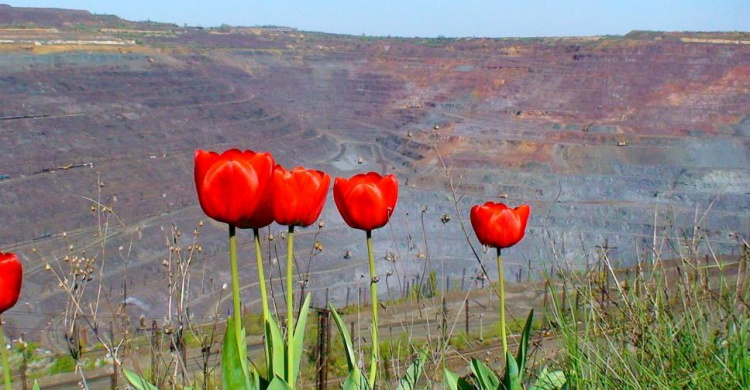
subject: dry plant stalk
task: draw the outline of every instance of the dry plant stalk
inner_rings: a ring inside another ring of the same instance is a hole
[[[42,256],[45,268],[57,280],[57,284],[67,297],[63,317],[64,334],[69,353],[75,362],[75,370],[81,377],[80,387],[88,390],[88,385],[81,359],[86,347],[86,340],[81,340],[81,334],[86,334],[86,330],[90,330],[98,342],[106,352],[113,365],[113,385],[116,385],[121,359],[121,352],[129,335],[129,320],[124,310],[127,297],[123,296],[122,302],[118,305],[112,301],[111,290],[106,292],[105,270],[108,257],[107,246],[112,227],[111,222],[116,221],[119,228],[124,227],[124,223],[117,217],[112,206],[102,203],[102,189],[105,185],[97,177],[98,190],[97,199],[83,197],[91,203],[90,209],[97,219],[93,241],[75,245],[65,232],[61,233],[66,243],[62,257],[52,253],[51,260]],[[120,258],[127,262],[132,246],[132,240],[126,251],[122,246],[118,249]],[[109,319],[109,332],[105,332],[106,326]],[[86,326],[82,331],[80,323]]]

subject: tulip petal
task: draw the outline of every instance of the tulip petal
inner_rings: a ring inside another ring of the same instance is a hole
[[[389,219],[395,210],[396,205],[398,197],[398,181],[394,175],[387,175],[379,182],[379,187],[384,197],[385,204],[388,209],[388,213]]]
[[[350,219],[359,229],[366,230],[370,230],[381,227],[387,223],[389,214],[381,191],[374,183],[362,183],[355,186],[351,187],[346,196]]]
[[[267,207],[258,207],[262,205],[267,206],[268,188],[274,163],[271,155],[267,153],[257,153],[248,150],[243,152],[237,149],[230,149],[220,155],[214,152],[196,151],[195,156],[195,178],[196,188],[201,206],[208,216],[219,221],[242,227],[260,227],[265,226],[273,220],[268,218]]]
[[[325,172],[297,167],[290,171],[286,170],[278,164],[274,169],[273,182],[275,195],[273,200],[274,218],[278,224],[294,226],[309,226],[319,218],[325,203],[330,182],[330,178]]]
[[[484,245],[500,248],[505,248],[513,246],[521,240],[525,234],[525,230],[530,212],[530,207],[527,205],[520,206],[515,209],[509,209],[506,205],[499,203],[488,202],[481,206],[477,205],[472,207],[470,217],[472,226],[479,241]]]
[[[4,253],[0,252],[0,314],[15,306],[19,298],[22,285],[23,274],[22,265],[15,254],[9,253]]]
[[[334,199],[338,209],[344,220],[350,227],[366,231],[382,227],[388,222],[395,208],[398,194],[398,182],[394,175],[389,175],[384,177],[375,172],[371,172],[356,175],[349,179],[336,178],[334,185]]]

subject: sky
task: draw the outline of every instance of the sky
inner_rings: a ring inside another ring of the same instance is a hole
[[[291,27],[307,31],[377,36],[430,37],[513,37],[622,35],[634,30],[683,31],[750,31],[750,0],[524,0],[347,0],[267,0],[263,1],[249,0],[122,0],[0,0],[0,2],[20,7],[44,7],[81,9],[100,14],[113,14],[129,20],[140,21],[146,20],[175,23],[179,25],[210,27],[226,24],[236,26],[254,26],[271,25]]]

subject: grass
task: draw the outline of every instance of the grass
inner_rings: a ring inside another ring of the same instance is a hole
[[[49,374],[52,375],[60,373],[64,373],[73,372],[75,369],[76,361],[70,356],[66,355],[55,359],[52,365],[49,370]]]
[[[671,263],[652,258],[652,266],[615,270],[605,255],[596,271],[570,270],[548,277],[546,283],[554,291],[543,298],[551,307],[544,316],[538,315],[532,325],[532,338],[544,350],[534,356],[524,376],[529,384],[542,367],[565,372],[571,388],[654,389],[721,389],[750,388],[748,293],[741,281],[750,253],[746,243],[740,263],[726,264],[717,259],[710,262],[687,256]],[[417,349],[425,349],[429,356],[421,382],[436,388],[443,386],[442,365],[463,375],[468,374],[467,359],[479,358],[493,369],[501,370],[504,364],[498,351],[500,330],[495,318],[496,306],[491,298],[494,282],[481,292],[488,302],[480,307],[493,316],[484,317],[481,339],[476,324],[467,335],[459,329],[463,313],[459,302],[466,302],[470,295],[448,294],[454,305],[443,312],[453,333],[445,347],[439,330],[430,334],[429,326],[439,324],[440,294],[437,273],[432,269],[421,288],[412,287],[406,297],[382,302],[390,309],[390,321],[402,321],[403,331],[390,338],[381,328],[382,384],[393,384],[412,360]],[[214,323],[205,325],[194,324],[183,333],[188,349],[184,358],[168,350],[170,340],[164,338],[159,348],[152,350],[148,330],[122,339],[127,344],[125,358],[149,371],[151,352],[157,357],[155,366],[163,378],[179,381],[181,374],[173,369],[179,359],[186,359],[190,372],[181,382],[201,388],[205,383],[220,383],[219,352],[224,326]],[[315,316],[311,315],[305,330],[305,356],[299,386],[312,387],[316,377],[317,335]],[[328,378],[334,384],[347,374],[343,344],[332,322]],[[525,315],[529,306],[538,308],[544,280],[511,287],[505,291],[533,290],[531,295],[518,294]],[[363,326],[354,335],[357,352],[364,365],[369,365],[368,327]],[[242,318],[249,335],[262,334],[262,315],[248,312]],[[53,361],[48,371],[52,374],[73,371],[76,362],[67,356]],[[416,315],[415,309],[428,320],[427,333],[408,323],[407,314]],[[196,363],[203,346],[211,347],[212,358],[205,369]],[[354,321],[354,313],[368,311],[354,304],[338,311],[349,315],[345,323]],[[252,357],[260,372],[264,372],[262,352],[256,349]],[[79,362],[84,371],[96,369],[87,347],[87,360]],[[521,322],[509,321],[507,330],[514,336],[521,331]],[[483,312],[472,302],[472,313]]]
[[[551,316],[560,331],[561,346],[552,363],[565,370],[571,389],[603,388],[618,389],[731,389],[750,388],[750,319],[748,315],[748,292],[742,284],[742,267],[746,267],[750,252],[746,245],[735,276],[719,261],[712,267],[720,272],[712,278],[708,278],[709,267],[684,258],[670,273],[657,262],[653,272],[628,279],[615,279],[615,273],[611,272],[613,291],[606,291],[602,278],[587,280],[572,274],[562,276],[576,295],[578,304],[562,306],[560,298],[554,299]]]

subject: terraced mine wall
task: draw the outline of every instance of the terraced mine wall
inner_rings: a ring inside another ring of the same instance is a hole
[[[50,314],[63,300],[42,265],[46,259],[63,256],[70,244],[81,249],[100,239],[95,201],[112,208],[107,246],[113,257],[105,270],[114,294],[130,284],[132,314],[158,317],[164,310],[164,228],[174,222],[188,233],[204,219],[200,240],[204,250],[195,267],[192,302],[204,318],[215,303],[213,291],[229,280],[224,226],[207,221],[197,204],[192,176],[195,148],[219,150],[235,147],[271,151],[281,164],[310,166],[340,177],[370,170],[396,174],[401,182],[400,200],[390,225],[374,234],[380,272],[392,272],[392,294],[431,268],[454,278],[472,278],[480,269],[463,232],[483,257],[468,223],[469,206],[489,200],[531,204],[533,211],[525,241],[504,253],[509,275],[536,276],[555,267],[595,268],[605,252],[616,266],[691,253],[736,255],[750,228],[750,93],[750,47],[744,44],[685,41],[681,35],[652,33],[585,39],[411,39],[334,36],[286,29],[230,30],[178,29],[169,35],[138,36],[133,48],[63,46],[41,53],[30,48],[0,45],[0,206],[0,242],[5,250],[17,250],[30,266],[25,311]],[[348,291],[366,285],[364,233],[347,229],[330,200],[322,215],[327,227],[303,229],[298,240],[298,261],[310,275],[306,290],[320,292],[327,287],[333,300],[343,304]],[[248,235],[241,233],[244,280],[255,280]],[[275,239],[267,252],[275,276],[279,271],[274,258],[283,255],[284,245]],[[119,30],[96,31],[116,39],[134,38]],[[257,291],[251,287],[242,291],[251,306],[257,303]],[[87,31],[68,32],[68,39],[86,39]],[[321,253],[310,252],[314,238],[324,246]],[[126,257],[117,257],[119,247],[132,248]],[[484,265],[494,278],[493,260]]]

